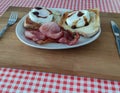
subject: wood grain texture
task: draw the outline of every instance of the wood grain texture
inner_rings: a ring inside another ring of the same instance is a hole
[[[38,49],[27,46],[18,40],[18,39],[15,33],[15,28],[17,23],[9,28],[2,38],[0,40],[0,67],[5,67],[22,69],[31,70],[41,71],[48,72],[64,74],[80,76],[92,77],[113,80],[120,80],[120,59],[118,55],[117,49],[115,44],[115,40],[112,31],[110,24],[110,20],[113,20],[117,22],[120,27],[120,14],[104,13],[100,13],[101,23],[101,27],[102,33],[98,39],[90,44],[89,44],[85,46],[72,49],[60,50],[50,50]],[[19,13],[19,17],[17,22],[26,14],[27,14],[30,9],[28,8],[27,8],[10,7],[0,19],[0,30],[6,24],[9,17],[10,12],[13,11],[18,11]]]

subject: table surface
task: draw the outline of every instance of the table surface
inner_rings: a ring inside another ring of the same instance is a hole
[[[100,13],[101,26],[101,30],[102,32],[99,38],[90,44],[81,47],[70,49],[56,50],[52,50],[38,49],[27,46],[19,41],[15,33],[16,25],[24,15],[26,15],[30,10],[30,8],[26,8],[10,7],[4,14],[0,19],[1,23],[1,29],[7,22],[7,18],[8,20],[11,11],[17,11],[19,16],[17,22],[7,30],[5,34],[1,39],[2,46],[1,44],[0,49],[2,53],[2,54],[0,58],[0,66],[3,67],[16,68],[28,70],[34,70],[48,72],[54,73],[65,74],[80,76],[84,76],[98,78],[113,80],[120,80],[120,60],[117,51],[114,38],[110,24],[110,20],[116,21],[120,26],[119,21],[120,21],[119,14],[109,13]]]
[[[100,37],[94,42],[86,46],[74,49],[57,51],[46,50],[36,49],[29,47],[20,42],[17,38],[15,34],[15,28],[16,24],[8,29],[3,38],[1,38],[1,42],[2,44],[0,50],[3,54],[0,58],[0,66],[2,67],[0,70],[0,92],[13,92],[41,92],[45,93],[47,92],[52,93],[57,92],[55,93],[80,92],[120,92],[120,82],[116,81],[109,81],[112,80],[120,80],[119,78],[120,72],[119,65],[120,67],[120,61],[115,44],[114,36],[113,35],[110,26],[110,24],[108,23],[111,19],[116,21],[120,27],[119,20],[120,22],[119,14],[105,13],[101,13],[101,23],[102,33]],[[117,2],[113,2],[110,0],[106,0],[106,2],[110,1],[109,4],[113,3],[112,7],[113,8],[106,7],[102,8],[100,2],[95,2],[94,0],[90,0],[86,1],[89,6],[85,7],[80,7],[80,3],[76,8],[77,2],[85,4],[84,0],[75,0],[75,2],[70,1],[72,0],[67,0],[62,4],[63,0],[59,0],[61,4],[58,4],[54,1],[55,4],[53,4],[51,0],[50,0],[48,4],[44,2],[46,1],[36,0],[36,1],[34,5],[29,5],[28,1],[26,0],[26,2],[25,3],[21,3],[24,1],[22,1],[11,3],[12,6],[16,6],[23,7],[23,6],[30,7],[38,6],[38,5],[50,7],[54,7],[53,5],[55,5],[55,7],[65,8],[76,9],[82,9],[93,8],[97,7],[97,4],[99,4],[100,11],[103,12],[115,12],[119,13],[118,8],[114,7],[113,6],[114,5],[118,4],[119,6],[118,0],[115,1]],[[5,0],[7,1],[2,2],[2,6],[5,5],[3,9],[5,10],[0,10],[0,13],[3,14],[6,9],[7,11],[0,19],[2,24],[0,24],[0,28],[1,28],[6,24],[8,16],[9,15],[11,10],[13,11],[17,9],[17,11],[21,11],[21,13],[19,13],[19,17],[18,21],[19,21],[21,17],[29,11],[29,9],[27,8],[12,8],[12,7],[7,10],[8,7],[10,5],[9,1]],[[28,70],[32,70],[45,71],[45,72],[30,71],[26,71]],[[52,56],[54,56],[57,61],[52,61]],[[62,74],[44,73],[47,72],[61,73]],[[108,79],[110,80],[94,79],[97,78],[101,78]],[[12,68],[17,68],[26,69],[28,69],[26,70],[14,69]],[[69,74],[74,75],[76,76],[65,75],[61,75],[63,74]],[[74,4],[74,5],[69,6],[70,3],[75,3]],[[104,0],[100,0],[105,4],[106,4]],[[75,63],[71,60],[74,60],[78,63]],[[39,55],[43,55],[40,58],[39,57],[38,59]],[[50,62],[52,63],[52,65],[47,63]],[[76,56],[74,53],[72,52],[76,52]],[[66,57],[63,60],[62,57]],[[40,64],[41,68],[39,68],[38,64],[39,66]],[[83,77],[77,77],[79,76],[85,76]],[[38,4],[37,2],[42,2]],[[38,63],[39,59],[41,61]],[[11,67],[9,68],[4,68],[6,67]],[[70,2],[68,5],[67,2]],[[61,61],[61,64],[57,64],[60,63]],[[43,68],[42,66],[44,63]],[[62,5],[65,4],[65,6]],[[29,1],[32,2],[31,0]],[[63,54],[62,56],[60,55]],[[71,64],[68,63],[70,62]]]

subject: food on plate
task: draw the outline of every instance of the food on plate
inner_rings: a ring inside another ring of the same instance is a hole
[[[61,43],[69,45],[75,45],[78,41],[80,38],[80,36],[89,37],[93,36],[94,35],[99,31],[100,25],[99,17],[99,13],[98,9],[82,10],[78,10],[80,11],[75,10],[61,11],[56,10],[52,9],[38,7],[31,9],[31,10],[28,14],[24,22],[24,28],[26,29],[24,33],[26,38],[27,38],[39,44],[50,43],[50,42],[57,43]]]
[[[62,43],[65,44],[72,45],[76,44],[79,38],[80,38],[80,34],[77,32],[72,33],[69,31],[67,31],[61,28],[60,27],[57,23],[53,22],[47,22],[49,23],[44,23],[44,24],[40,26],[39,30],[34,30],[36,31],[32,30],[33,31],[29,30],[31,31],[27,30],[25,32],[25,37],[29,39],[34,41],[39,44],[42,44],[50,42]]]
[[[99,13],[98,9],[88,9],[90,10],[85,10],[71,11],[65,12],[62,17],[59,23],[59,25],[65,29],[66,30],[68,30],[72,32],[78,32],[85,37],[90,37],[96,34],[99,30],[100,26],[100,22]]]
[[[56,11],[41,7],[36,7],[32,9],[30,10],[32,11],[29,11],[28,15],[25,21],[24,22],[24,27],[27,29],[35,29],[33,30],[39,29],[40,26],[45,23],[55,21],[53,22],[58,22],[60,20],[61,14],[60,12]]]

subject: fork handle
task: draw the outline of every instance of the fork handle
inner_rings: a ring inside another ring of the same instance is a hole
[[[4,27],[3,28],[0,32],[0,37],[4,36],[3,35],[6,31],[9,26],[10,25],[7,25]]]

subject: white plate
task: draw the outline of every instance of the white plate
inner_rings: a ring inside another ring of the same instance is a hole
[[[95,35],[93,37],[89,38],[80,37],[80,39],[79,39],[77,44],[71,46],[64,44],[57,43],[53,43],[41,44],[41,45],[34,42],[26,38],[24,35],[25,28],[23,26],[24,21],[27,15],[23,17],[18,23],[16,27],[16,34],[19,40],[25,44],[32,47],[36,48],[47,49],[65,49],[78,47],[83,46],[90,43],[94,41],[99,37],[101,33],[101,29],[99,29],[99,32]],[[69,11],[66,9],[62,9],[58,8],[57,10],[62,11]],[[56,8],[52,8],[55,10],[56,10]]]

